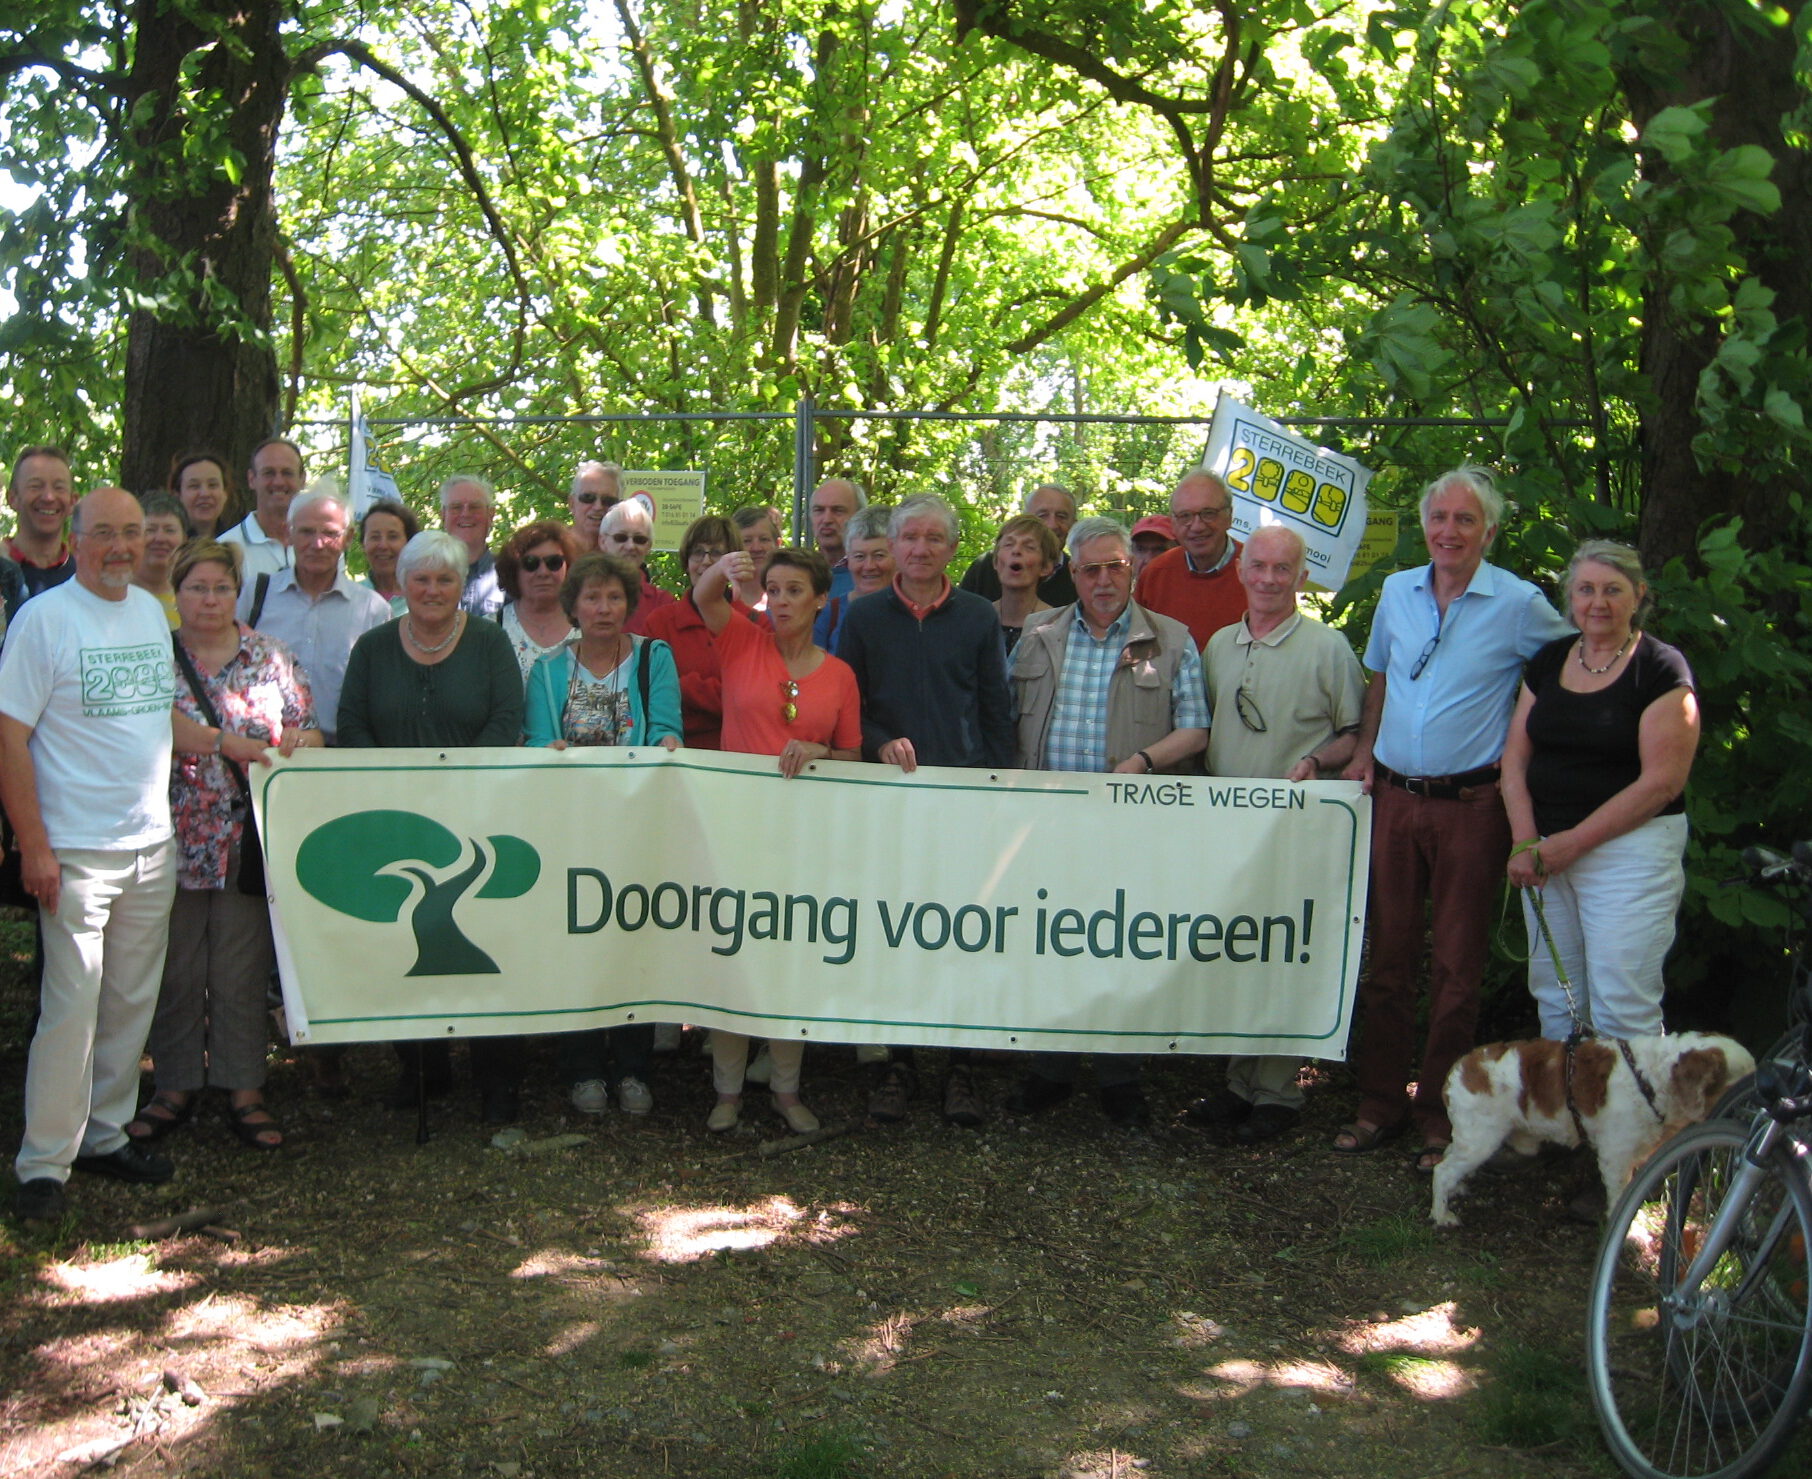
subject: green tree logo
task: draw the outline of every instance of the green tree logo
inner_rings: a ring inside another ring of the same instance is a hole
[[[458,901],[482,878],[475,897],[505,899],[523,896],[538,880],[542,864],[535,848],[520,838],[504,835],[467,841],[431,819],[404,811],[373,810],[344,815],[318,827],[303,841],[296,858],[297,879],[309,894],[328,907],[352,917],[378,923],[396,922],[413,899],[409,920],[417,943],[417,958],[407,975],[424,976],[500,973],[496,962],[462,933],[452,914]]]

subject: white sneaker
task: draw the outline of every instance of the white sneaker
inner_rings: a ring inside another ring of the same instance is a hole
[[[633,1076],[627,1076],[618,1081],[617,1096],[619,1108],[629,1115],[645,1115],[651,1112],[654,1102],[651,1091],[643,1081]]]
[[[603,1115],[608,1109],[609,1105],[607,1085],[602,1079],[588,1079],[573,1084],[569,1097],[572,1107],[580,1113],[593,1116]]]
[[[768,1048],[765,1044],[746,1068],[744,1076],[746,1082],[764,1085],[769,1083],[773,1067],[772,1059]]]
[[[683,1033],[683,1026],[677,1023],[658,1023],[655,1027],[653,1045],[653,1051],[657,1053],[675,1053],[680,1049]]]

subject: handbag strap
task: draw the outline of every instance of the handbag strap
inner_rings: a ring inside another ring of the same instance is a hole
[[[171,638],[174,656],[206,721],[224,735],[225,729],[195,665],[178,633],[172,631]],[[249,783],[239,766],[229,761],[222,753],[220,757],[225,765],[249,808],[252,799]]]

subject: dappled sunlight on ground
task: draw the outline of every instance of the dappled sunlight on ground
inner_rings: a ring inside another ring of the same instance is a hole
[[[832,1241],[851,1234],[855,1229],[838,1220],[838,1212],[826,1207],[808,1218],[806,1212],[785,1196],[770,1196],[742,1208],[727,1205],[694,1207],[624,1208],[625,1213],[640,1227],[647,1245],[642,1257],[657,1263],[689,1263],[716,1253],[764,1249],[788,1237],[812,1243]]]
[[[1454,1301],[1445,1301],[1418,1313],[1379,1323],[1366,1323],[1345,1332],[1338,1340],[1340,1348],[1355,1355],[1370,1351],[1403,1351],[1423,1355],[1449,1355],[1470,1349],[1480,1338],[1480,1330],[1456,1327],[1454,1321],[1458,1308]]]
[[[173,1342],[198,1342],[226,1339],[268,1355],[291,1355],[324,1342],[338,1328],[338,1312],[329,1305],[286,1305],[273,1309],[245,1296],[212,1294],[198,1302],[173,1310],[166,1323],[166,1338]]]
[[[1333,1396],[1348,1394],[1352,1387],[1352,1376],[1331,1362],[1296,1359],[1269,1361],[1246,1359],[1229,1359],[1209,1368],[1206,1374],[1217,1385],[1185,1387],[1185,1394],[1200,1399],[1242,1397],[1265,1388],[1300,1390]]]
[[[175,1293],[195,1286],[199,1281],[196,1276],[159,1269],[153,1253],[134,1253],[105,1261],[88,1263],[66,1262],[52,1264],[44,1270],[44,1282],[53,1290],[86,1303],[107,1303]],[[56,1299],[57,1293],[37,1297]]]

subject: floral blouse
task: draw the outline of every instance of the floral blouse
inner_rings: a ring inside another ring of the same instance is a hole
[[[240,649],[236,656],[212,676],[197,670],[225,729],[276,743],[283,728],[317,729],[313,696],[305,673],[285,645],[239,622]],[[179,856],[178,885],[184,889],[217,890],[228,886],[228,871],[244,831],[245,801],[226,760],[217,755],[173,755],[170,798]],[[199,723],[208,723],[181,667],[174,659],[177,710]]]
[[[516,603],[512,601],[503,607],[498,621],[509,638],[520,668],[525,686],[538,660],[547,654],[559,651],[572,636],[571,632],[564,634],[550,645],[543,646],[525,630],[517,614]]]

